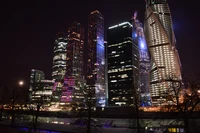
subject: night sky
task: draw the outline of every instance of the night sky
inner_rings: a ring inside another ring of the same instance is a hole
[[[105,21],[105,31],[110,26],[129,20],[136,9],[139,12],[138,17],[142,23],[143,21],[145,8],[145,4],[144,0],[90,0],[86,1],[82,0],[39,0],[28,0],[24,1],[20,0],[10,1],[5,0],[0,3],[1,21],[0,19],[1,27],[0,31],[1,33],[1,40],[0,59],[1,63],[0,76],[0,86],[13,86],[17,85],[18,80],[24,80],[28,88],[30,77],[30,73],[32,68],[44,71],[47,79],[51,79],[53,51],[53,48],[55,36],[57,32],[66,32],[69,25],[75,21],[79,22],[84,25],[86,30],[88,17],[89,13],[94,10],[99,10],[104,15]],[[189,2],[181,0],[168,0],[172,15],[175,34],[177,42],[177,46],[182,64],[183,72],[186,77],[191,78],[195,78],[198,73],[200,73],[200,45],[200,37],[199,30],[200,19],[198,11],[198,4],[195,2]]]

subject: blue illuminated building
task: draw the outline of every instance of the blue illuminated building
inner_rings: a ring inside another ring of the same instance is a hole
[[[104,18],[102,14],[98,11],[97,10],[92,12],[91,12],[89,16],[88,31],[88,44],[87,49],[88,47],[87,72],[87,85],[95,85],[96,103],[97,106],[105,106],[105,79],[104,75],[105,69],[105,55],[104,50],[105,52],[104,41]]]
[[[133,30],[132,35],[133,41],[137,43],[138,44],[139,54],[140,56],[139,61],[140,81],[140,90],[141,106],[149,106],[151,105],[150,88],[149,83],[150,61],[148,49],[145,38],[144,34],[143,27],[142,23],[137,19],[137,12],[135,12],[133,18],[132,17]]]

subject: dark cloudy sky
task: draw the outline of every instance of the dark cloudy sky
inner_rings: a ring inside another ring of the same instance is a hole
[[[62,31],[66,32],[68,27],[73,21],[77,21],[81,23],[86,27],[89,13],[94,10],[98,10],[105,16],[105,30],[110,26],[130,19],[136,9],[139,13],[139,19],[143,22],[145,8],[145,4],[144,0],[77,0],[15,0],[11,1],[3,0],[0,5],[1,40],[0,59],[1,63],[0,66],[0,85],[15,85],[18,80],[24,80],[28,86],[30,73],[32,68],[42,70],[46,73],[46,78],[50,79],[51,77],[52,66],[53,50],[54,41],[56,33]],[[179,52],[182,64],[184,75],[188,77],[193,77],[198,73],[200,73],[200,46],[199,21],[198,4],[194,2],[188,2],[184,0],[168,0],[172,15],[175,33],[177,41],[177,48]]]

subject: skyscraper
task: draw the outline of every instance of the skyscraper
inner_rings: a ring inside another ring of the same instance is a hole
[[[170,94],[171,90],[170,89],[171,82],[170,78],[174,78],[176,80],[181,80],[181,64],[179,58],[178,52],[177,52],[175,44],[176,44],[175,38],[173,30],[172,21],[170,10],[166,0],[146,0],[146,4],[145,23],[145,34],[148,46],[150,51],[151,57],[151,61],[150,82],[150,91],[152,99],[153,104],[156,105],[162,105],[172,103],[166,99]]]
[[[139,49],[139,53],[140,57],[139,60],[140,64],[139,62],[140,81],[140,96],[141,106],[150,106],[151,104],[151,100],[149,87],[149,81],[150,63],[150,59],[148,49],[146,42],[145,36],[144,35],[143,26],[141,22],[137,19],[137,12],[135,12],[133,18],[132,17],[133,30],[132,37],[134,42],[138,44],[137,45]]]
[[[103,101],[105,100],[105,87],[104,66],[105,63],[104,58],[105,58],[104,51],[105,50],[104,45],[104,18],[102,14],[98,11],[97,10],[92,12],[91,12],[89,16],[88,31],[88,44],[87,48],[88,52],[87,66],[87,84],[90,85],[95,85],[96,87],[95,92],[96,96],[97,106],[101,106],[105,104]]]
[[[29,101],[33,101],[37,98],[35,97],[36,95],[35,94],[37,83],[41,81],[42,80],[44,80],[45,76],[43,71],[34,69],[31,70],[30,82],[29,97]]]
[[[50,104],[54,82],[54,80],[46,80],[44,79],[44,75],[43,71],[32,69],[31,72],[30,89],[30,99],[31,103],[35,104],[33,103],[43,102],[43,104],[48,105]]]
[[[58,33],[56,37],[54,48],[53,66],[52,79],[57,80],[55,81],[63,80],[66,72],[66,51],[67,41],[67,37],[65,33]]]
[[[133,41],[132,36],[132,29],[133,25],[128,22],[125,22],[109,27],[107,35],[107,39],[108,43],[107,48],[107,52],[108,74],[108,105],[111,106],[133,106],[133,98],[139,88],[139,53],[137,43]]]
[[[76,77],[83,77],[83,65],[84,59],[83,59],[84,41],[84,29],[82,25],[80,23],[74,22],[68,29],[68,43],[66,47],[67,52],[65,53],[67,53],[66,57],[67,55],[66,71],[66,75],[67,77],[71,76]]]
[[[64,79],[66,72],[66,52],[67,40],[67,36],[66,34],[61,32],[62,33],[58,33],[56,37],[54,48],[53,66],[52,79],[55,80],[55,84],[53,90],[53,95],[52,93],[53,98],[51,104],[55,106],[56,108],[59,105],[62,92],[63,82],[64,84]]]
[[[66,61],[67,59],[66,66],[66,74],[64,82],[62,98],[61,97],[61,101],[78,102],[82,102],[83,100],[83,95],[84,77],[83,72],[84,60],[83,56],[84,48],[84,29],[82,25],[80,23],[74,22],[68,29],[67,45],[66,50]],[[71,97],[71,99],[66,99],[69,97]]]

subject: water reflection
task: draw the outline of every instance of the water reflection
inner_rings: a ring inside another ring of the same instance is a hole
[[[70,133],[68,132],[60,132],[47,130],[43,130],[37,129],[36,132],[41,133]],[[32,129],[27,128],[23,127],[17,129],[25,131],[30,131],[34,132],[34,130]]]

